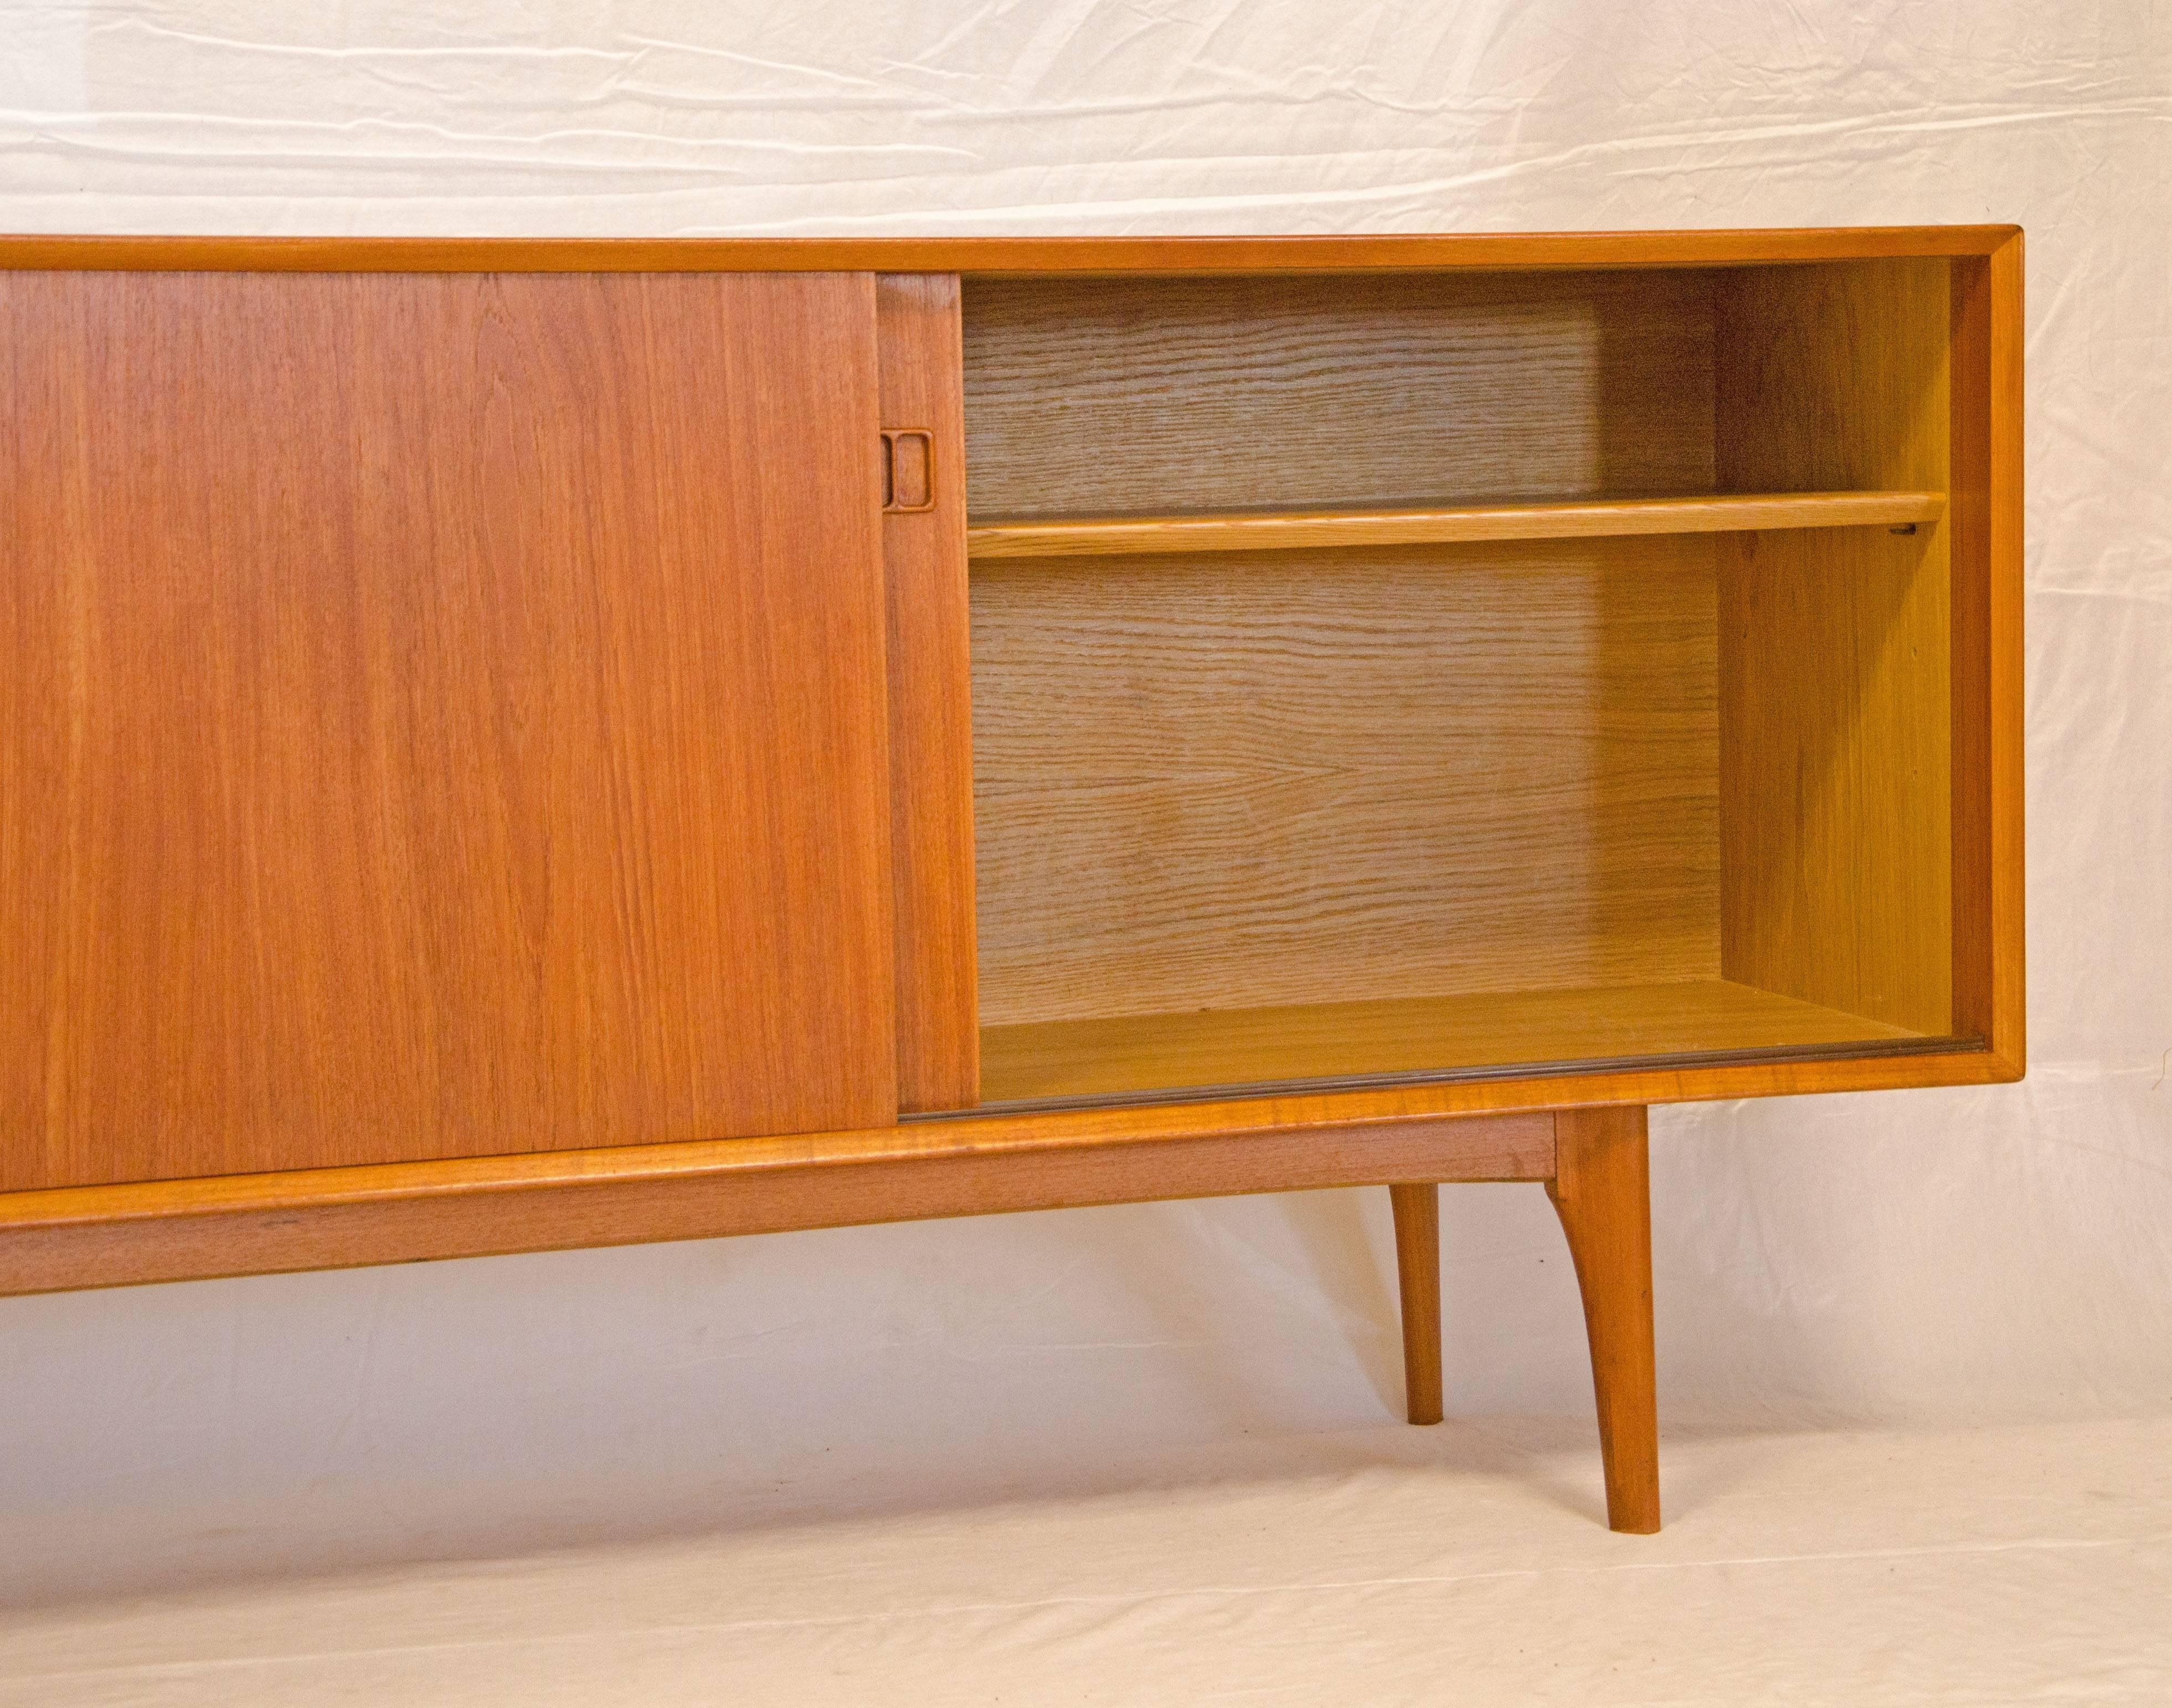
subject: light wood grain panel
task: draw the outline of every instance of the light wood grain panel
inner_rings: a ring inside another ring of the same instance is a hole
[[[1711,541],[1695,539],[1235,557],[1107,560],[1083,573],[1061,561],[987,569],[973,578],[975,778],[981,1016],[984,1025],[1460,991],[1689,979],[1718,974],[1716,704]]]
[[[777,239],[456,239],[421,237],[0,236],[0,270],[86,269],[284,271],[852,271],[1013,274],[1339,272],[1427,267],[1485,269],[1728,265],[1929,255],[1988,255],[2018,231],[2013,225],[1358,236]]]
[[[975,515],[1002,517],[1428,504],[1696,492],[1713,486],[1710,285],[1701,274],[1618,274],[968,282],[965,297],[966,429]]]
[[[971,782],[970,650],[958,279],[948,275],[881,275],[876,284],[883,426],[929,432],[936,478],[932,509],[884,516],[897,975],[899,1108],[911,1112],[971,1106],[978,1084]]]
[[[1723,966],[1728,977],[1927,1033],[1946,1033],[1952,1019],[1952,938],[1949,526],[1940,520],[1904,537],[1873,530],[1730,536],[1719,548]],[[1728,276],[1718,296],[1721,485],[1763,491],[1779,482],[1944,490],[1949,481],[1949,264],[1919,260],[1765,270]]]
[[[984,1035],[982,1096],[991,1106],[1119,1098],[1139,1093],[1258,1088],[1277,1084],[1583,1062],[1878,1043],[1914,1037],[1900,1028],[1715,979],[1607,987],[1494,992],[1076,1019],[990,1029]]]
[[[1062,1135],[983,1121],[793,1140],[749,1140],[455,1163],[343,1168],[142,1186],[0,1195],[0,1294],[1063,1207],[1411,1180],[1538,1180],[1553,1172],[1554,1118],[1548,1113],[1331,1125],[1289,1122],[1288,1112],[1224,1108],[1182,1115],[1153,1134]]]
[[[1946,509],[1945,494],[1935,492],[1860,491],[1717,495],[1695,497],[1376,511],[1257,512],[1220,515],[984,524],[967,531],[967,551],[973,561],[1277,550],[1582,538],[1902,524],[1938,519]]]
[[[0,279],[0,453],[11,542],[0,583],[0,1182],[26,1186],[868,1125],[895,1119],[895,1055],[873,284],[868,277],[16,275]]]

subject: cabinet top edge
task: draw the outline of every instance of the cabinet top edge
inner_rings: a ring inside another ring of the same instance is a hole
[[[1451,268],[1531,269],[1757,265],[1820,260],[1988,256],[2022,234],[2019,225],[1991,225],[1363,236],[593,239],[0,234],[0,271],[930,271],[987,275],[1357,271]]]

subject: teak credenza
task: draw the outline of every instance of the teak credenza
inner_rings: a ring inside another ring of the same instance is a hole
[[[1440,1417],[1437,1183],[1544,1182],[1582,1283],[1614,1527],[1658,1527],[1645,1109],[1652,1102],[2013,1080],[2023,1072],[2020,233],[1988,228],[1430,238],[876,241],[0,239],[0,1291],[19,1292],[1138,1200],[1372,1183],[1394,1193],[1411,1421]]]

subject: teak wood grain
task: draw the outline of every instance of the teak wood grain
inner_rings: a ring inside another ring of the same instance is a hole
[[[1521,269],[1728,266],[1922,255],[1988,256],[2019,234],[2016,226],[1997,224],[1572,233],[1350,236],[804,239],[540,239],[21,235],[0,237],[0,270],[395,271],[873,271],[1067,275],[1390,271],[1427,268]]]
[[[981,524],[966,533],[967,554],[975,561],[1411,545],[1905,524],[1938,519],[1947,507],[1944,492],[1874,491],[1801,492],[1372,511],[1290,511],[1139,518],[1099,518]]]
[[[27,1187],[883,1125],[896,1109],[874,299],[868,277],[17,274],[0,275],[0,470],[10,535],[0,613],[0,1184]]]
[[[966,436],[975,518],[1427,505],[1708,492],[1713,489],[1712,282],[1699,273],[1626,273],[1112,281],[968,281],[965,303]]]
[[[973,577],[975,812],[983,1025],[1544,986],[1637,984],[1717,977],[1720,966],[1713,542],[1702,537],[1105,560],[1085,572],[1061,560],[981,567]]]
[[[1412,1425],[1440,1423],[1444,1415],[1438,1185],[1427,1183],[1390,1185],[1405,1361],[1406,1415]]]
[[[1547,1190],[1562,1222],[1578,1279],[1590,1346],[1610,1528],[1632,1533],[1651,1533],[1660,1528],[1647,1126],[1644,1108],[1565,1111],[1556,1122],[1556,1172]]]
[[[1482,1141],[1466,1154],[1464,1141],[1482,1136],[1463,1115],[1519,1114],[1544,1115],[1551,1136],[1556,1111],[1616,1104],[1987,1083],[2013,1078],[2012,1067],[1982,1049],[1959,1049],[1917,1057],[1764,1061],[1691,1069],[1642,1069],[1137,1108],[933,1120],[886,1131],[667,1144],[0,1194],[0,1294],[688,1238],[755,1230],[675,1199],[681,1183],[728,1164],[779,1172],[761,1231],[848,1224],[858,1211],[879,1221],[911,1174],[829,1197],[830,1169],[878,1157],[911,1170],[932,1156],[997,1159],[1040,1150],[1123,1152],[1126,1146],[1226,1135],[1243,1152],[1261,1132],[1286,1136],[1298,1156],[1320,1155],[1320,1137],[1445,1119],[1456,1121],[1456,1165],[1428,1151],[1385,1173],[1369,1155],[1360,1172],[1376,1184],[1401,1172],[1416,1179],[1542,1179],[1551,1165],[1551,1137],[1540,1151],[1535,1130],[1483,1124]],[[1130,1178],[1140,1197],[1153,1197],[1160,1177],[1151,1168]],[[469,1207],[419,1214],[412,1206],[423,1200],[459,1200]],[[588,1196],[590,1188],[621,1184],[626,1193]]]
[[[882,422],[886,429],[923,429],[930,435],[934,485],[929,509],[884,516],[897,986],[898,1102],[907,1113],[970,1106],[977,1100],[978,1030],[974,914],[970,695],[958,279],[946,275],[881,275],[876,281]]]
[[[0,1195],[0,1293],[396,1262],[755,1231],[709,1206],[682,1203],[685,1182],[727,1164],[775,1172],[761,1231],[884,1220],[913,1174],[855,1175],[840,1198],[830,1195],[831,1170],[877,1157],[911,1172],[933,1157],[978,1159],[1000,1181],[1017,1155],[1035,1151],[1129,1153],[1124,1147],[1217,1136],[1231,1140],[1227,1181],[1261,1133],[1288,1140],[1270,1161],[1279,1179],[1291,1158],[1316,1157],[1380,1129],[1479,1114],[1538,1114],[1547,1120],[1543,1151],[1535,1129],[1486,1125],[1479,1146],[1453,1167],[1427,1150],[1384,1172],[1370,1152],[1344,1184],[1465,1179],[1541,1179],[1551,1165],[1554,1112],[1624,1104],[1995,1082],[2013,1078],[2013,1066],[1984,1049],[1965,1048],[1906,1058],[1758,1061],[1693,1068],[1645,1068],[1122,1109],[935,1119],[879,1132],[702,1141],[30,1191]],[[1156,1196],[1163,1177],[1149,1168],[1127,1178],[1137,1197]],[[1457,1121],[1455,1155],[1479,1130]]]
[[[1949,528],[1933,520],[1903,538],[1875,530],[1730,536],[1720,546],[1720,680],[1723,962],[1728,977],[1931,1034],[1953,1029]],[[1823,486],[1947,488],[1950,277],[1943,260],[1770,269],[1727,277],[1718,295],[1721,485],[1761,491],[1784,477]]]
[[[2023,439],[2024,239],[2015,231],[1987,258],[1954,262],[1952,282],[1952,633],[1954,974],[1954,1029],[1983,1036],[1991,1051],[2018,1077],[2026,1061],[2023,680]]]
[[[1413,1118],[1385,1104],[1367,1118],[1316,1120],[1320,1105],[1288,1101],[1157,1112],[1153,1120],[1086,1126],[1064,1118],[938,1122],[884,1131],[704,1142],[0,1195],[0,1293],[13,1293],[1083,1206],[1411,1180],[1543,1180],[1554,1171],[1554,1116],[1545,1111],[1471,1119]]]

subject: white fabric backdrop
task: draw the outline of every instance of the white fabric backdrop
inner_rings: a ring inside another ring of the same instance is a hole
[[[1884,0],[1755,7],[1514,0],[1428,7],[1258,0],[1027,0],[389,3],[314,9],[255,0],[0,3],[0,228],[26,231],[731,234],[1429,231],[2006,221],[2028,227],[2030,1078],[2020,1087],[1682,1108],[1654,1118],[1653,1164],[1663,1408],[1669,1419],[1923,1421],[2163,1410],[2172,1399],[2172,8],[2154,2],[1962,6]],[[469,1552],[691,1523],[736,1524],[1095,1490],[1171,1450],[1245,1467],[1255,1439],[1377,1423],[1400,1390],[1384,1193],[1100,1211],[0,1302],[0,1596],[166,1582],[175,1573]],[[1536,1189],[1481,1186],[1446,1195],[1451,1410],[1589,1415],[1589,1378],[1566,1254]]]

